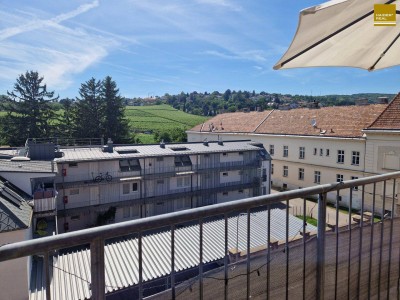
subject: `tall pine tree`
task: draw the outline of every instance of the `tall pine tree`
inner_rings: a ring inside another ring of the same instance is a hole
[[[80,98],[78,97],[74,107],[74,118],[75,128],[74,137],[79,138],[104,138],[104,115],[105,107],[104,102],[101,96],[102,84],[94,78],[92,78],[81,85],[79,92]]]
[[[104,118],[104,133],[106,138],[111,138],[114,142],[119,143],[125,143],[130,142],[129,135],[129,126],[128,122],[124,117],[125,111],[125,107],[123,104],[123,98],[119,94],[119,88],[118,90],[116,84],[109,75],[102,81],[102,91],[101,95],[103,99],[105,107]]]
[[[22,146],[27,138],[46,138],[51,137],[53,130],[53,126],[52,122],[55,117],[55,113],[49,102],[57,101],[58,97],[53,98],[54,92],[48,92],[46,84],[42,83],[44,78],[39,76],[38,72],[28,71],[24,74],[21,74],[17,79],[14,88],[11,92],[7,92],[9,98],[2,103],[2,109],[8,113],[1,120],[2,141],[12,146]]]

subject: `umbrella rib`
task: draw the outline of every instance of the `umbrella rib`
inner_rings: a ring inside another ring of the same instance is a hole
[[[383,57],[390,49],[393,45],[399,38],[400,36],[400,32],[389,45],[380,56],[373,65],[369,68],[367,69],[370,71],[374,70],[375,67]]]
[[[286,64],[296,58],[303,54],[312,49],[336,35],[345,30],[374,13],[374,11],[371,11],[354,20],[348,24],[334,32],[322,39],[311,45],[305,49],[294,55],[281,63],[280,66],[281,68]],[[396,1],[397,0],[390,0],[385,3],[385,4],[389,4]]]

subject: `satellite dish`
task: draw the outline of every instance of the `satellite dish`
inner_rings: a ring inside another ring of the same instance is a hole
[[[311,125],[314,127],[316,127],[317,123],[315,119],[312,119],[311,121]]]

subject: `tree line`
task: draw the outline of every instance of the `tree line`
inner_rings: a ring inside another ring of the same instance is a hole
[[[54,96],[54,91],[49,92],[43,78],[36,71],[28,71],[18,77],[11,91],[7,91],[7,96],[0,97],[0,109],[4,112],[0,119],[0,145],[23,146],[27,138],[48,138],[52,137],[69,138],[110,138],[117,143],[127,143],[131,142],[128,120],[124,118],[125,108],[123,99],[120,95],[115,81],[109,76],[100,81],[92,78],[81,85],[77,99],[64,99],[59,101],[63,110],[58,110],[59,106],[53,104],[58,102],[59,98]]]

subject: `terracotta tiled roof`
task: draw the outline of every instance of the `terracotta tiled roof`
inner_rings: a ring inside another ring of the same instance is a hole
[[[208,132],[212,131],[216,133],[229,132],[266,134],[302,135],[321,136],[346,137],[361,137],[363,129],[369,126],[384,110],[388,106],[384,104],[374,104],[376,105],[358,106],[325,107],[318,109],[312,109],[304,108],[288,110],[279,110],[259,112],[241,113],[228,113],[219,115],[209,120],[205,123],[195,127],[190,131]],[[315,128],[311,124],[312,120],[316,121]]]
[[[367,129],[376,129],[395,130],[399,130],[400,128],[400,92],[391,102],[386,108],[378,117]]]
[[[226,113],[218,115],[202,124],[198,125],[190,130],[194,131],[207,132],[211,131],[220,132],[253,132],[262,121],[268,116],[271,111],[266,111],[262,112],[250,112],[246,113],[242,112],[232,113]]]

